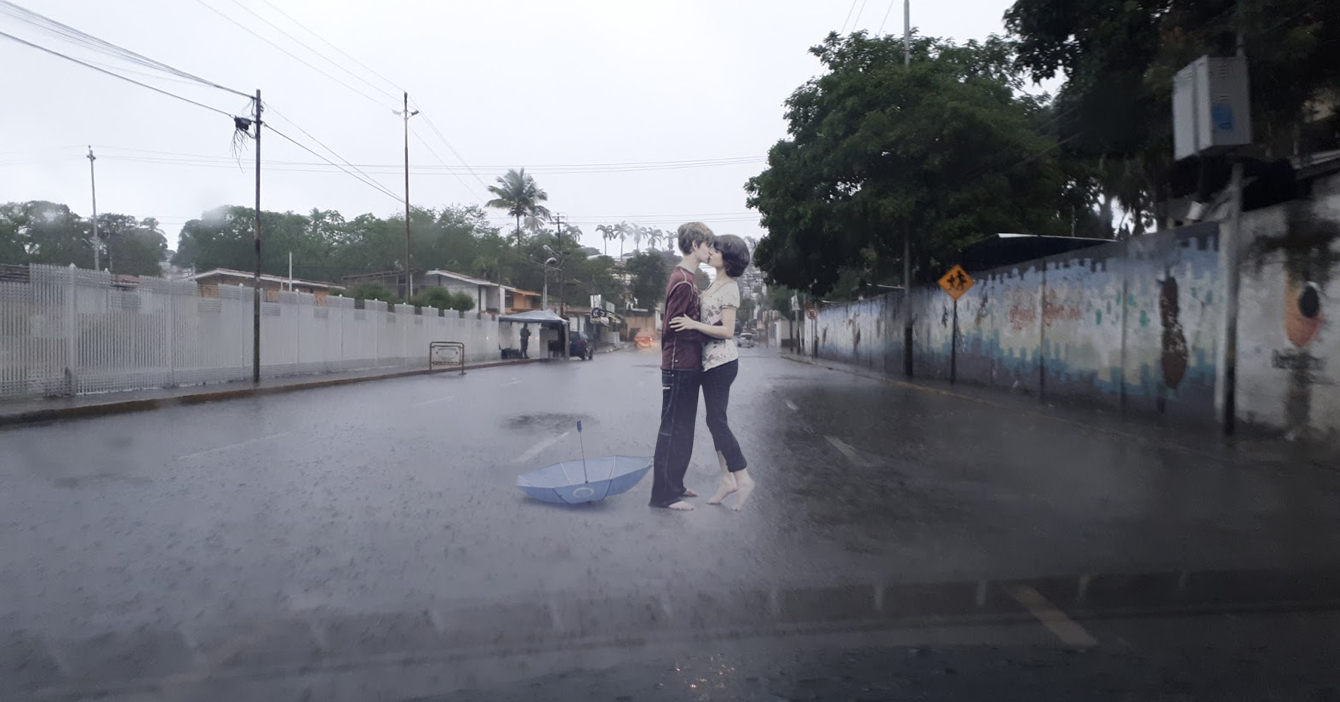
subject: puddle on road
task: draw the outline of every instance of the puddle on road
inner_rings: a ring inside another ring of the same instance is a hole
[[[151,483],[152,479],[144,476],[126,475],[107,473],[99,473],[90,475],[62,477],[52,479],[53,485],[63,488],[77,488],[83,485],[106,483],[118,483],[134,485],[143,485]]]
[[[508,420],[508,428],[531,431],[536,430],[564,430],[575,429],[577,421],[583,422],[585,426],[589,426],[593,420],[587,415],[559,413],[541,413],[524,415],[513,417]]]

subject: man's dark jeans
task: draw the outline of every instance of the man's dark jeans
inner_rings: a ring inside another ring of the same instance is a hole
[[[666,507],[680,500],[686,490],[683,481],[689,465],[693,447],[701,374],[700,370],[666,370],[662,369],[662,411],[653,464],[653,484],[650,505],[656,507]]]

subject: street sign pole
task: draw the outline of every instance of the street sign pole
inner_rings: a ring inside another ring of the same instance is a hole
[[[938,284],[953,299],[953,318],[951,331],[950,380],[951,384],[956,383],[958,335],[958,300],[976,283],[960,265],[956,265],[938,280]]]
[[[956,383],[956,363],[958,340],[958,298],[953,299],[953,313],[951,337],[950,376],[950,384]]]

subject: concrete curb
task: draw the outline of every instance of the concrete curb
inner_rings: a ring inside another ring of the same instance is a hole
[[[175,396],[101,402],[78,406],[39,409],[9,414],[0,413],[0,427],[4,427],[125,413],[147,411],[171,406],[188,405],[258,396],[271,395],[310,389],[340,386],[366,382],[426,375],[461,372],[455,368],[417,369],[354,377],[318,379],[265,387],[240,387],[205,390]],[[484,363],[466,366],[466,371],[546,362],[550,359],[527,359],[521,360]]]

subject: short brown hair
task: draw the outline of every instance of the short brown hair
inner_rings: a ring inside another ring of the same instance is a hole
[[[723,261],[726,275],[732,279],[737,278],[743,273],[750,263],[750,253],[746,242],[738,236],[728,235],[715,236],[712,242],[713,248],[722,254]]]
[[[711,243],[714,238],[713,232],[704,224],[700,222],[690,222],[682,225],[678,228],[678,242],[680,251],[686,255],[692,252],[696,245],[704,243]]]

